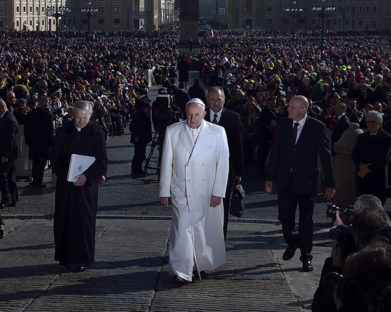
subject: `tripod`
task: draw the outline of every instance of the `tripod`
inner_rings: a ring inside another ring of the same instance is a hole
[[[152,141],[150,150],[145,162],[144,170],[146,174],[148,171],[148,169],[156,169],[158,174],[160,170],[161,155],[160,136],[159,137],[158,131],[156,131]],[[158,149],[159,153],[157,166],[155,167],[150,166],[150,162],[154,152],[156,146],[158,146]]]

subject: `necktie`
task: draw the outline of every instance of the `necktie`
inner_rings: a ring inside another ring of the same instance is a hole
[[[215,112],[214,117],[212,122],[216,124],[217,124],[217,116],[218,116]]]
[[[293,129],[293,136],[292,134],[293,139],[293,143],[295,146],[297,138],[297,134],[299,123],[297,122],[295,122]]]

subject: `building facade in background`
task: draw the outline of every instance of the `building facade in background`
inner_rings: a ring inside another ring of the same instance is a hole
[[[391,30],[391,1],[379,0],[281,0],[277,1],[273,0],[227,0],[227,10],[228,14],[227,19],[229,27],[234,28],[293,31],[320,31],[324,29],[327,31],[387,31]]]
[[[211,21],[226,25],[232,29],[249,29],[278,30],[294,32],[305,31],[391,31],[391,1],[381,0],[199,0],[199,14],[202,19]],[[178,21],[179,11],[174,7],[177,1],[173,0],[0,0],[0,30],[35,31],[63,31],[68,30],[83,31],[119,31],[141,29],[148,31],[156,30],[165,25],[171,25]]]
[[[0,0],[0,29],[32,31],[55,31],[62,26],[65,27],[65,25],[60,25],[61,17],[65,16],[66,12],[66,4],[67,0]]]
[[[144,29],[148,31],[156,30],[161,26],[177,20],[177,12],[174,12],[174,0],[0,0],[0,30],[36,31],[122,31],[140,29]]]

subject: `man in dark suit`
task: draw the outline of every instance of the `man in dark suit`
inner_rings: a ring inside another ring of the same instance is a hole
[[[228,180],[225,197],[223,202],[224,206],[224,236],[226,239],[227,233],[228,218],[230,209],[230,198],[233,185],[240,184],[243,171],[244,149],[243,147],[242,126],[239,115],[232,111],[224,108],[225,100],[225,95],[222,87],[215,86],[209,89],[208,94],[208,102],[209,108],[205,117],[205,120],[215,123],[225,128],[226,134],[227,135],[230,157],[229,161],[230,165]]]
[[[47,96],[40,96],[38,100],[38,107],[27,113],[25,121],[25,125],[24,129],[25,133],[25,141],[29,148],[29,156],[32,161],[32,172],[33,182],[30,184],[35,187],[46,187],[43,183],[43,177],[46,163],[49,158],[49,150],[51,147],[53,140],[54,132],[53,121],[53,117],[48,107],[49,105],[49,100]]]
[[[325,196],[330,201],[335,194],[333,173],[327,131],[323,123],[307,115],[309,104],[307,98],[303,96],[295,96],[289,101],[288,112],[288,118],[284,118],[279,121],[274,139],[270,156],[265,172],[265,189],[267,193],[271,193],[273,188],[273,180],[276,179],[278,183],[278,194],[279,216],[285,241],[288,245],[283,255],[283,260],[289,260],[294,256],[296,249],[300,247],[301,255],[300,259],[303,263],[303,271],[313,271],[312,261],[313,222],[312,218],[314,209],[315,197],[317,193],[319,172],[318,163],[318,157],[324,170]],[[295,215],[297,205],[299,209],[299,234],[294,233],[295,225]]]
[[[185,90],[184,87],[185,87],[183,82],[180,82],[178,88],[175,89],[173,94],[174,96],[174,104],[178,107],[179,107],[181,113],[181,117],[182,119],[186,119],[186,104],[190,99],[189,95],[188,94]]]
[[[344,131],[349,128],[350,122],[349,118],[346,114],[347,108],[346,104],[342,102],[338,102],[335,107],[336,122],[334,125],[334,129],[331,136],[331,147],[333,147],[334,143],[338,141],[341,137]]]
[[[352,153],[352,158],[356,165],[357,169],[357,181],[356,185],[357,189],[357,196],[364,194],[370,194],[378,197],[384,206],[387,197],[386,190],[388,186],[388,166],[391,156],[391,135],[384,131],[382,127],[383,117],[378,111],[369,111],[366,115],[367,132],[361,134],[358,138],[354,149]]]
[[[276,98],[271,97],[266,100],[266,103],[262,106],[262,110],[258,116],[256,124],[256,132],[255,136],[258,144],[258,166],[257,170],[259,175],[264,178],[264,171],[265,165],[272,143],[273,135],[273,131],[277,122],[279,118],[276,113]]]
[[[15,160],[17,156],[17,152],[16,137],[18,129],[18,124],[13,114],[8,109],[4,100],[0,99],[0,186],[2,194],[0,205],[0,209],[1,209],[7,206],[16,207],[17,193],[16,174],[15,167]]]
[[[73,104],[73,122],[69,123],[58,129],[54,141],[51,155],[52,171],[52,178],[56,185],[54,225],[55,259],[71,270],[77,272],[83,271],[94,262],[96,217],[98,194],[98,184],[102,184],[105,180],[107,168],[107,155],[104,134],[100,126],[93,122],[89,122],[92,112],[92,103],[88,101],[79,101]],[[78,176],[75,182],[68,182],[67,175],[72,153],[73,154],[95,157],[95,160],[89,168]]]
[[[152,141],[152,132],[150,110],[151,112],[151,105],[149,101],[147,102],[143,102],[141,107],[137,109],[137,110],[129,126],[131,134],[130,143],[134,143],[134,156],[132,161],[131,172],[131,178],[139,178],[145,176],[145,173],[142,169],[142,164],[145,158],[146,148],[147,144]]]

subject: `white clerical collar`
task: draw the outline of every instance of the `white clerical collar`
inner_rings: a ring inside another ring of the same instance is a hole
[[[201,126],[202,128],[202,122],[200,126],[196,128],[193,128],[189,127],[186,123],[186,125],[191,136],[194,144],[197,142],[199,134],[200,134]]]
[[[80,128],[75,125],[74,125],[78,132],[79,132],[83,129],[81,128]]]

